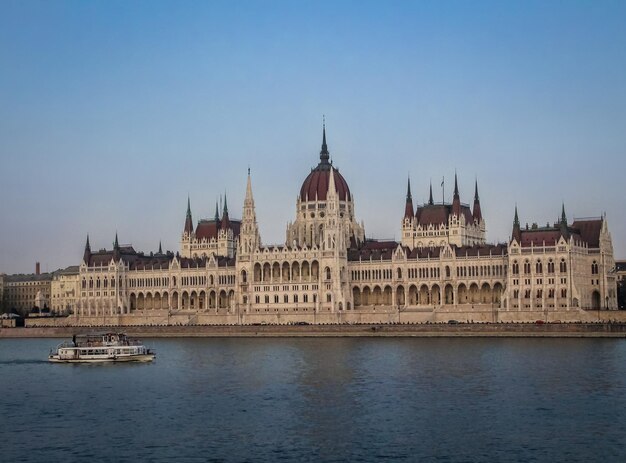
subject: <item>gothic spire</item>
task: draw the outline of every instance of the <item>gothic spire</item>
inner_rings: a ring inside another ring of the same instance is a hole
[[[412,198],[410,186],[410,177],[408,177],[407,180],[407,195],[406,197],[407,201],[412,201]]]
[[[243,213],[241,222],[240,241],[240,248],[243,253],[251,253],[260,245],[260,239],[258,231],[258,227],[256,221],[255,209],[251,181],[250,171],[248,168],[248,173],[246,191],[244,202]]]
[[[113,259],[114,261],[118,261],[121,257],[120,248],[119,244],[117,231],[116,231],[114,244],[113,245]]]
[[[512,235],[512,239],[516,239],[517,241],[521,243],[521,229],[518,214],[517,205],[515,205],[515,211],[513,227]]]
[[[221,227],[224,231],[230,228],[229,216],[227,203],[226,194],[225,192],[224,196],[224,200],[222,216]]]
[[[191,235],[193,231],[193,223],[190,205],[190,198],[188,195],[188,200],[186,216],[184,229],[184,233]]]
[[[220,218],[219,215],[218,200],[216,199],[215,211],[215,215],[214,218],[215,222],[219,222]]]
[[[410,187],[410,178],[408,178],[407,185],[407,193],[406,198],[405,211],[404,218],[412,218],[414,214],[412,199],[412,197]]]
[[[245,203],[251,202],[253,205],[253,197],[251,183],[250,168],[248,168],[248,174],[247,179],[246,192],[244,202]]]
[[[158,254],[163,254],[162,249],[162,245],[161,241],[159,241],[159,245]]]
[[[569,233],[566,214],[565,213],[564,203],[562,203],[562,210],[560,223],[560,227],[561,235],[567,240],[569,237]]]
[[[474,220],[480,222],[482,219],[482,215],[479,198],[478,192],[477,179],[475,182],[475,191],[473,209],[472,213],[473,217]]]
[[[461,212],[460,198],[459,194],[457,178],[457,174],[455,170],[454,192],[452,206],[452,212],[459,217]]]
[[[434,203],[433,199],[432,186],[432,181],[431,179],[430,184],[429,200],[428,203],[429,205],[433,205]]]
[[[86,264],[88,265],[91,254],[90,242],[89,238],[89,234],[87,234],[87,237],[84,251],[84,255],[83,259]]]
[[[334,177],[334,172],[335,174],[334,168],[330,165],[330,170],[329,177],[327,193],[327,200],[336,196],[338,196],[335,184]]]

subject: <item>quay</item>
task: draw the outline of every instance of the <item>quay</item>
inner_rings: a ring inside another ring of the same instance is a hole
[[[174,326],[122,326],[74,327],[70,326],[17,328],[0,328],[0,338],[66,338],[78,333],[82,334],[112,330],[122,330],[129,336],[146,338],[189,337],[530,337],[571,338],[626,338],[626,323],[597,322],[597,323],[462,323],[455,324],[441,323],[407,324],[288,325],[196,325]]]

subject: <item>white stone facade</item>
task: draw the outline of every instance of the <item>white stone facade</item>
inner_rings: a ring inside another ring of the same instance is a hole
[[[355,318],[349,314],[385,314],[387,320],[405,320],[413,312],[417,319],[428,313],[465,315],[469,318],[490,320],[526,318],[522,312],[544,315],[584,309],[617,309],[617,295],[612,244],[605,217],[567,224],[565,218],[553,227],[521,229],[516,218],[510,243],[486,244],[486,228],[476,190],[473,210],[460,203],[455,177],[455,194],[452,204],[435,204],[433,200],[413,211],[409,188],[405,215],[401,222],[401,243],[366,240],[364,226],[356,220],[354,199],[340,173],[329,163],[325,135],[319,163],[306,180],[296,202],[296,218],[287,225],[285,245],[262,246],[249,173],[241,221],[229,220],[226,203],[221,217],[199,222],[194,230],[189,203],[179,254],[161,252],[145,255],[116,242],[113,251],[91,252],[88,240],[76,280],[78,296],[75,307],[76,317],[101,317],[156,314],[163,321],[186,313],[188,323],[212,323],[212,319],[238,323],[275,322],[339,322]]]

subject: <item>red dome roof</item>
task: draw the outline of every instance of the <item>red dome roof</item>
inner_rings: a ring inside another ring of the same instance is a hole
[[[327,200],[327,195],[330,176],[330,172],[332,167],[329,161],[329,153],[326,141],[325,124],[323,125],[323,133],[322,148],[320,152],[320,162],[316,168],[312,170],[305,180],[300,191],[300,198],[303,202],[307,200],[312,201],[318,200],[323,201]],[[335,188],[340,200],[345,201],[351,198],[350,192],[344,177],[333,167]]]
[[[310,201],[315,201],[316,198],[321,201],[325,201],[327,197],[328,187],[330,176],[330,169],[320,163],[307,177],[303,183],[300,192],[300,199],[304,201],[308,199]],[[350,199],[350,193],[348,185],[342,175],[335,169],[333,168],[335,188],[338,194],[340,200],[344,201]]]

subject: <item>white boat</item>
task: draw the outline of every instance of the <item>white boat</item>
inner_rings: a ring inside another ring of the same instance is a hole
[[[155,354],[152,350],[144,346],[141,341],[129,339],[125,334],[121,333],[103,333],[105,334],[73,336],[72,342],[65,342],[57,346],[56,350],[51,350],[48,361],[58,363],[91,363],[114,362],[148,362],[154,360]]]

